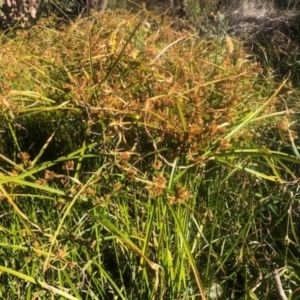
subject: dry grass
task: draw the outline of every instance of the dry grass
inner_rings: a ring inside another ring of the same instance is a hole
[[[262,70],[258,64],[247,62],[247,56],[239,46],[235,48],[233,39],[215,40],[201,40],[197,35],[186,31],[178,32],[171,30],[168,20],[164,23],[152,14],[146,16],[144,12],[137,15],[120,14],[108,12],[93,19],[83,19],[62,30],[47,29],[47,24],[41,24],[26,32],[19,32],[18,37],[3,43],[1,63],[3,67],[1,89],[10,112],[15,115],[30,105],[23,99],[17,103],[15,99],[21,96],[14,90],[29,90],[53,100],[57,106],[70,99],[69,105],[75,108],[84,108],[89,116],[89,126],[91,131],[95,131],[99,120],[105,121],[108,126],[109,134],[118,132],[119,138],[118,148],[129,151],[134,147],[135,123],[143,124],[145,136],[152,142],[154,149],[171,148],[168,152],[168,159],[184,153],[191,153],[190,159],[205,152],[212,140],[223,144],[223,150],[231,146],[229,140],[226,144],[223,138],[234,123],[251,109],[248,97],[249,92],[260,93],[252,89]],[[243,131],[243,138],[247,138],[247,133]],[[256,95],[261,98],[265,95]],[[132,31],[134,35],[130,38]]]

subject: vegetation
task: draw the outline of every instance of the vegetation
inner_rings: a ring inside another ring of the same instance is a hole
[[[178,30],[178,21],[142,10],[135,15],[118,9],[58,26],[55,17],[42,20],[28,31],[12,31],[0,36],[0,99],[1,103],[0,176],[0,283],[0,299],[299,299],[300,247],[297,231],[300,225],[298,184],[299,154],[297,145],[299,91],[287,77],[276,80],[256,62],[250,60],[241,43],[220,30],[216,35],[202,38],[196,30]]]

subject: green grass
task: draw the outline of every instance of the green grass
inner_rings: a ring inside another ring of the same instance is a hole
[[[145,11],[135,14],[109,11],[95,19],[80,19],[60,30],[55,29],[54,20],[44,20],[28,31],[20,31],[0,36],[0,99],[1,103],[0,180],[0,299],[210,299],[217,285],[223,289],[223,299],[280,299],[279,288],[291,299],[299,299],[299,239],[297,233],[300,223],[299,213],[298,180],[299,156],[297,144],[298,116],[297,92],[287,79],[277,82],[263,76],[261,66],[249,61],[239,42],[221,35],[217,40],[202,39],[195,33],[173,31],[169,22]]]

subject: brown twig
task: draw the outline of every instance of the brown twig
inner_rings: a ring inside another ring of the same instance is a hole
[[[282,286],[281,280],[279,275],[276,269],[275,271],[274,269],[273,274],[274,278],[277,289],[281,299],[284,300],[288,300],[287,296],[286,295]]]

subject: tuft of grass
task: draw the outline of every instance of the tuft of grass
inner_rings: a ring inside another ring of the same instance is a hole
[[[2,299],[209,299],[221,289],[224,299],[276,299],[284,294],[297,299],[299,279],[299,243],[297,232],[299,226],[298,171],[299,159],[297,136],[299,107],[296,100],[298,91],[292,87],[288,78],[279,83],[264,77],[262,66],[249,60],[239,41],[225,36],[221,29],[217,39],[203,39],[192,31],[174,31],[168,17],[162,19],[144,9],[135,15],[122,10],[94,15],[58,28],[55,20],[43,20],[32,29],[0,36],[0,106],[1,110],[0,173],[0,253],[0,294]]]

